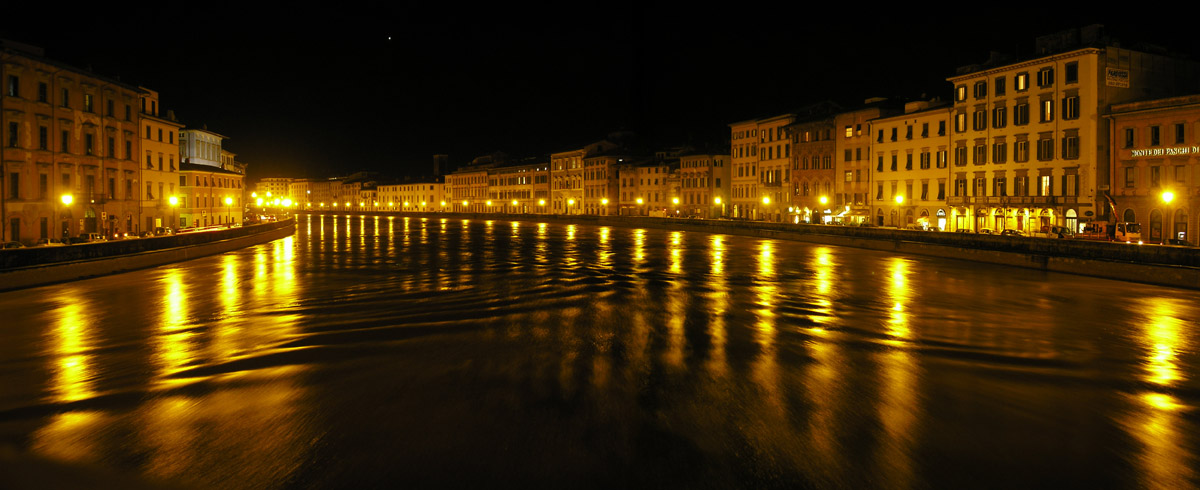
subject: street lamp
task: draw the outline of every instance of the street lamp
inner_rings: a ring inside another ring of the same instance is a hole
[[[566,214],[569,215],[570,213],[570,207],[574,205],[575,201],[572,197],[571,199],[568,199],[567,203]]]
[[[602,206],[604,206],[603,213],[605,215],[607,215],[607,206],[610,200],[606,198],[602,198],[601,201]]]
[[[1168,205],[1174,200],[1175,196],[1173,192],[1168,189],[1161,194],[1161,198],[1164,204]],[[1161,226],[1165,230],[1170,213],[1164,213]],[[1166,240],[1167,233],[1163,232],[1161,235],[1161,243],[1165,245],[1167,238]]]
[[[233,201],[231,197],[225,197],[224,201],[227,207],[227,223],[231,223],[231,208]]]
[[[721,206],[721,210],[719,215],[719,219],[724,217],[724,208],[722,199],[719,196],[714,198],[714,204],[717,206]]]
[[[72,204],[73,200],[73,195],[69,194],[63,194],[60,199],[63,205],[68,207]],[[63,232],[64,238],[69,237],[69,221],[63,219]]]
[[[177,220],[177,213],[179,201],[176,196],[171,196],[168,200],[170,206],[171,206],[173,213],[171,225],[171,228],[176,230],[178,229]]]
[[[897,194],[894,199],[896,203],[896,218],[894,223],[898,229],[899,228],[900,212],[899,208],[903,204],[904,200],[904,195]]]

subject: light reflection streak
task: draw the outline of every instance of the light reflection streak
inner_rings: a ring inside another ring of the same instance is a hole
[[[1145,390],[1132,399],[1133,410],[1122,420],[1122,426],[1140,444],[1142,451],[1136,459],[1142,473],[1141,488],[1185,488],[1194,485],[1197,476],[1194,467],[1197,456],[1187,442],[1192,435],[1183,427],[1188,424],[1185,413],[1193,409],[1174,395],[1153,390]],[[1187,370],[1179,368],[1179,353],[1191,352],[1190,327],[1195,318],[1195,306],[1170,297],[1148,297],[1139,299],[1135,308],[1145,316],[1140,323],[1145,329],[1136,339],[1142,346],[1145,358],[1141,379],[1161,389],[1178,387],[1188,380]]]
[[[103,412],[95,411],[72,411],[54,415],[47,424],[36,431],[31,437],[31,450],[40,455],[51,459],[75,463],[94,463],[99,461],[105,448],[101,444],[100,435],[111,423],[111,417]]]
[[[634,269],[640,271],[645,261],[645,244],[646,230],[642,229],[636,229],[634,232],[634,252],[633,256],[634,260]]]
[[[609,238],[610,231],[609,227],[601,227],[599,230],[599,235],[597,251],[597,266],[601,268],[606,269],[611,267],[613,254],[612,249],[612,245]]]
[[[708,358],[705,365],[706,371],[715,379],[725,378],[728,374],[728,366],[726,353],[727,335],[727,328],[725,322],[725,316],[729,307],[729,294],[728,287],[724,273],[724,258],[725,248],[723,235],[713,235],[710,239],[711,270],[709,277],[709,285],[712,291],[708,294],[710,317],[708,334],[711,345]]]
[[[761,241],[759,246],[758,263],[758,273],[754,279],[756,283],[754,287],[756,302],[759,308],[755,312],[758,320],[755,326],[755,341],[759,344],[760,354],[753,363],[751,376],[762,392],[765,409],[772,411],[774,416],[782,417],[786,411],[780,387],[780,375],[777,357],[776,334],[776,315],[774,311],[777,293],[777,279],[775,275],[774,243],[770,241]]]
[[[670,233],[670,244],[669,248],[670,260],[669,271],[674,274],[682,274],[682,232],[676,231]]]
[[[889,273],[890,279],[887,285],[887,297],[891,305],[886,333],[893,338],[884,341],[892,345],[903,346],[911,337],[908,315],[906,311],[906,306],[911,301],[908,283],[908,260],[898,257],[891,258]]]
[[[93,318],[87,314],[91,303],[87,301],[80,291],[72,287],[63,287],[58,291],[53,301],[57,306],[50,316],[55,319],[55,327],[49,331],[49,338],[47,344],[54,347],[47,356],[54,361],[49,370],[53,375],[50,399],[60,402],[71,402],[95,397],[94,379],[96,375],[92,366],[94,355],[90,353],[93,341],[91,331],[95,327]]]
[[[814,313],[808,316],[817,326],[810,329],[811,333],[822,334],[827,326],[833,325],[833,302],[830,296],[832,292],[832,284],[831,277],[833,273],[834,265],[831,250],[827,247],[819,247],[814,250],[812,262],[810,266],[814,273],[811,283],[811,288],[815,295],[812,299]]]
[[[169,387],[188,382],[188,380],[171,379],[172,375],[189,365],[194,359],[193,333],[187,329],[189,316],[187,291],[183,281],[182,273],[179,268],[173,267],[164,272],[162,279],[164,295],[159,323],[159,330],[154,341],[155,355],[155,363],[158,368],[158,378],[155,382],[161,387]]]

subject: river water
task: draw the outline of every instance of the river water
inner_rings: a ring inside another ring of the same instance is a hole
[[[595,488],[936,488],[1119,487],[1168,488],[1198,486],[1198,292],[958,261],[756,238],[661,230],[500,221],[342,216],[300,216],[295,236],[242,250],[174,265],[0,295],[0,487],[35,488],[59,478],[210,488],[337,488],[501,486]]]

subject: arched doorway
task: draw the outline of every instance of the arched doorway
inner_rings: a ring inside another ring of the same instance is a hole
[[[1042,209],[1039,216],[1038,230],[1049,230],[1049,228],[1053,223],[1053,214],[1051,210],[1047,209]]]
[[[82,233],[93,233],[97,232],[98,222],[95,210],[91,206],[85,209],[85,213]]]
[[[976,210],[976,216],[975,229],[978,233],[978,231],[984,228],[988,228],[987,222],[988,218],[988,212],[984,209],[981,208]]]
[[[1163,225],[1162,214],[1160,210],[1156,209],[1151,211],[1149,221],[1149,241],[1161,242],[1163,238]]]
[[[1068,209],[1065,213],[1066,220],[1065,225],[1068,229],[1078,233],[1080,230],[1077,217],[1076,211],[1073,209]]]
[[[946,213],[944,209],[938,209],[936,213],[937,219],[937,226],[939,230],[944,231],[946,230]]]
[[[1130,209],[1126,209],[1123,214],[1122,221],[1131,223],[1136,222],[1134,210]]]
[[[1175,214],[1175,219],[1173,231],[1173,237],[1182,240],[1188,240],[1187,218],[1187,214],[1184,209],[1180,209]]]
[[[877,211],[877,226],[883,226],[884,224],[884,217],[882,209],[881,209]]]

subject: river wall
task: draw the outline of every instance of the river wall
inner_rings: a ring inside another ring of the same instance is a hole
[[[295,232],[294,219],[213,231],[137,239],[90,243],[59,247],[35,247],[0,251],[0,291],[25,288],[141,269],[222,253],[290,236]]]
[[[708,220],[622,216],[560,215],[521,215],[454,213],[348,213],[354,215],[403,216],[438,219],[507,220],[606,226],[650,228],[760,237],[956,259],[1194,289],[1200,289],[1200,248],[1118,243],[1095,241],[920,231],[883,228],[795,224],[731,220]],[[324,213],[341,216],[347,213]]]

